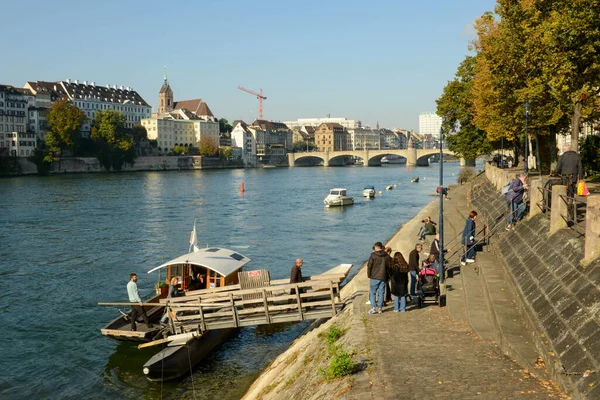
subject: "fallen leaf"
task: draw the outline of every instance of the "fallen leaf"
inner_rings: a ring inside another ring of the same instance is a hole
[[[590,370],[586,370],[583,375],[584,378],[588,377],[590,374]]]

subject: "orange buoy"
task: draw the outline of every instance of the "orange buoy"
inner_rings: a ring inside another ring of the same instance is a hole
[[[241,183],[240,192],[243,193],[245,192],[245,187],[243,182]]]

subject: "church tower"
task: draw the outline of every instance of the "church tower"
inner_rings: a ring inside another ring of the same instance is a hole
[[[173,93],[168,82],[167,77],[166,68],[165,66],[164,77],[164,82],[159,92],[159,101],[158,116],[168,112],[172,111],[174,106],[173,97]]]

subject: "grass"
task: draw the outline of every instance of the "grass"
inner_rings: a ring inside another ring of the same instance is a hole
[[[320,371],[327,381],[329,382],[335,379],[343,377],[349,375],[353,373],[355,369],[355,364],[352,358],[352,354],[341,348],[341,346],[336,346],[336,351],[326,369],[320,369]]]
[[[324,338],[327,345],[331,345],[336,342],[339,338],[345,334],[348,329],[341,329],[337,326],[336,325],[332,325],[328,330],[329,331],[319,333],[319,337]]]

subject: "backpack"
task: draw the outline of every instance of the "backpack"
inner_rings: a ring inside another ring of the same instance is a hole
[[[510,189],[512,182],[509,182],[509,183],[502,187],[501,192],[504,196],[505,195],[510,192],[512,192],[512,189]]]

